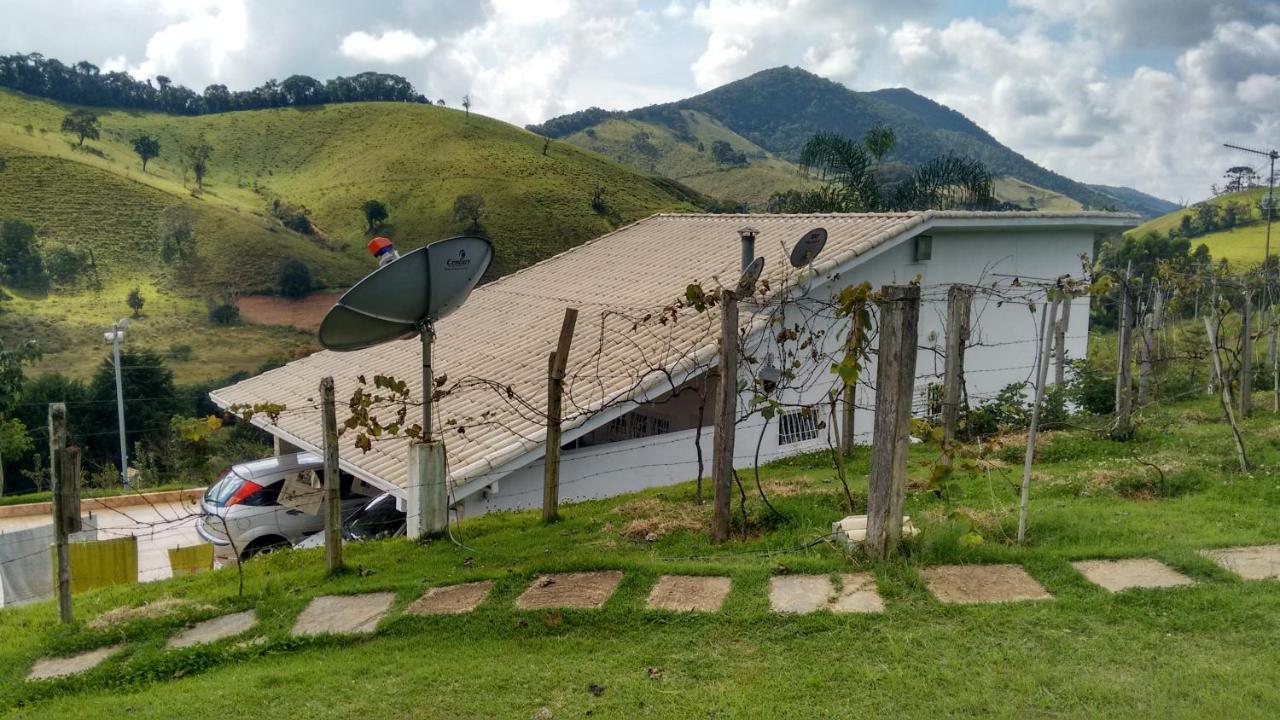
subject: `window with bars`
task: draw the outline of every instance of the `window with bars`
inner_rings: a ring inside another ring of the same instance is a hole
[[[614,440],[634,439],[663,434],[670,432],[670,420],[637,413],[631,413],[613,419],[609,425],[610,434]]]
[[[778,436],[778,445],[787,445],[816,439],[818,434],[816,414],[811,407],[798,410],[779,415]]]

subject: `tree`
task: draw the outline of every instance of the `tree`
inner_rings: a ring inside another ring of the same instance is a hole
[[[295,299],[303,297],[312,290],[312,278],[310,268],[304,263],[294,258],[283,263],[280,270],[278,286],[280,294],[286,297]]]
[[[362,206],[362,210],[365,216],[368,233],[372,233],[388,218],[389,214],[385,204],[377,200],[366,200]]]
[[[132,309],[132,317],[136,318],[140,317],[141,308],[145,305],[145,299],[142,295],[139,287],[134,287],[129,292],[126,299],[126,303]]]
[[[136,154],[140,157],[142,164],[142,170],[145,174],[148,161],[158,156],[160,151],[160,143],[156,138],[143,134],[133,140],[132,146]]]
[[[29,224],[20,220],[6,219],[0,224],[0,277],[13,286],[34,289],[42,289],[47,286],[48,279],[44,263],[36,243],[34,228]]]
[[[158,353],[150,350],[131,349],[127,345],[121,347],[120,360],[127,440],[132,444],[144,439],[161,437],[168,432],[171,417],[187,407],[173,381],[173,374]],[[89,384],[87,401],[80,413],[86,425],[100,431],[117,429],[116,408],[115,366],[109,352],[97,368]],[[115,432],[88,432],[84,438],[92,455],[102,459],[116,457],[118,438]],[[130,398],[144,398],[146,402],[130,402]]]
[[[481,220],[485,211],[485,202],[481,196],[473,194],[466,194],[457,197],[453,206],[452,214],[455,221],[468,223],[467,231],[472,233],[479,232],[481,228]]]
[[[882,150],[887,141],[884,136],[858,142],[836,133],[817,133],[804,145],[799,162],[808,171],[818,171],[826,187],[773,197],[785,212],[862,212],[888,210],[898,211],[966,207],[989,207],[992,202],[992,179],[984,164],[977,160],[949,154],[935,158],[917,167],[906,177],[891,187],[882,187],[875,171],[875,157],[867,147],[871,144]]]
[[[863,141],[865,146],[878,165],[893,148],[896,144],[896,136],[891,127],[879,124],[869,129],[865,134]]]
[[[85,139],[99,140],[99,119],[94,113],[81,109],[77,109],[66,115],[62,120],[61,131],[72,134],[77,135],[79,140],[77,147],[82,147]]]
[[[212,153],[212,148],[201,136],[196,143],[188,147],[185,151],[185,156],[188,166],[195,176],[198,191],[203,191],[203,180],[209,169],[209,164]]]
[[[1240,165],[1228,168],[1224,174],[1225,183],[1223,189],[1223,193],[1235,192],[1256,187],[1258,182],[1258,174],[1252,167]]]
[[[462,99],[462,104],[464,108],[466,118],[469,118],[469,110],[471,106],[471,100],[469,94],[465,94]]]
[[[192,264],[197,258],[194,230],[194,219],[191,212],[181,205],[174,205],[163,210],[158,224],[157,241],[158,254],[164,263],[180,265],[182,270],[190,270]]]
[[[723,140],[715,140],[711,146],[711,154],[713,159],[720,165],[747,165],[747,159],[744,152],[735,152],[731,144]]]
[[[59,285],[73,285],[89,268],[88,253],[81,248],[65,245],[59,245],[52,248],[46,253],[45,262],[47,272],[51,281]]]
[[[0,497],[6,492],[4,465],[5,459],[16,460],[30,451],[34,445],[27,432],[27,425],[17,418],[8,416],[18,407],[18,401],[25,383],[23,365],[34,361],[40,357],[40,347],[33,341],[29,341],[12,350],[7,350],[0,340]]]

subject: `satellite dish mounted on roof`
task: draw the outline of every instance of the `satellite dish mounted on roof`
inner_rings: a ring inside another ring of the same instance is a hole
[[[755,286],[761,275],[764,264],[764,257],[757,257],[744,269],[737,286],[737,290],[740,297],[749,297],[754,291]]]
[[[382,265],[349,289],[326,314],[318,333],[321,346],[334,351],[354,351],[417,333],[422,338],[423,396],[423,440],[431,438],[431,395],[432,389],[431,344],[434,339],[434,322],[461,306],[492,261],[492,244],[485,237],[459,236],[435,242]],[[388,241],[379,254],[394,252]]]
[[[793,267],[800,268],[810,264],[822,250],[827,240],[827,231],[823,228],[816,228],[805,233],[793,248],[790,254],[790,261]]]

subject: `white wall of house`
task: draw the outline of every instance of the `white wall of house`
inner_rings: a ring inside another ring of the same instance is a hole
[[[973,231],[933,230],[932,259],[916,263],[912,239],[884,249],[839,273],[839,280],[810,288],[815,297],[828,298],[842,287],[869,281],[873,287],[910,281],[918,276],[928,300],[921,305],[917,367],[917,389],[942,380],[943,358],[927,349],[945,347],[945,285],[958,283],[1008,286],[1013,277],[1042,280],[1081,273],[1081,256],[1091,254],[1094,236],[1091,230],[1025,229]],[[637,412],[670,422],[670,433],[567,449],[562,453],[561,496],[567,502],[598,498],[691,480],[697,476],[697,453],[687,400],[644,406]],[[1011,383],[1031,380],[1037,347],[1039,314],[1032,315],[1025,304],[1002,304],[979,293],[972,309],[971,345],[966,354],[966,385],[971,402],[977,403]],[[781,442],[779,418],[767,423],[757,414],[739,423],[735,446],[735,467],[750,468],[758,455],[761,462],[796,453],[826,449],[830,438],[838,437],[834,424],[791,442]],[[489,490],[469,496],[460,506],[463,516],[540,506],[544,465],[539,458],[499,478]],[[787,392],[779,399],[786,405],[814,405],[824,420],[828,419],[825,400],[837,377],[820,368],[807,387]],[[860,441],[867,442],[873,419],[875,365],[863,370],[855,424]],[[1069,357],[1083,357],[1087,349],[1088,299],[1082,297],[1073,306],[1067,344]],[[707,426],[701,434],[705,476],[709,476],[713,431]],[[830,327],[826,337],[827,352],[832,354],[843,343],[844,327]],[[804,429],[804,422],[787,421],[786,430]],[[592,433],[599,443],[608,432],[607,425]],[[745,408],[751,393],[744,393],[739,406]],[[709,404],[705,418],[710,424],[713,408]],[[794,323],[797,311],[791,309],[787,320]]]

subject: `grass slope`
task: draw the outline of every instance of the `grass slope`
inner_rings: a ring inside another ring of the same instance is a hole
[[[826,455],[797,458],[764,468],[761,479],[786,519],[726,545],[709,545],[702,530],[710,509],[693,507],[691,485],[563,507],[563,522],[543,526],[534,512],[499,514],[464,522],[458,531],[465,548],[443,541],[421,546],[400,540],[350,545],[346,557],[355,571],[326,578],[321,551],[285,553],[247,564],[245,598],[236,597],[236,576],[228,570],[154,584],[111,588],[76,596],[76,617],[86,621],[109,609],[172,596],[207,604],[166,618],[134,621],[109,630],[57,626],[51,602],[0,612],[0,706],[23,718],[173,717],[208,718],[259,714],[264,706],[283,717],[364,718],[371,713],[417,718],[529,717],[545,705],[555,717],[652,718],[725,717],[1096,717],[1101,707],[1112,717],[1273,717],[1280,702],[1280,595],[1274,582],[1243,582],[1198,555],[1202,548],[1280,541],[1280,481],[1272,470],[1280,460],[1272,414],[1260,412],[1247,421],[1246,440],[1261,470],[1247,477],[1234,473],[1230,435],[1210,400],[1145,411],[1138,439],[1114,444],[1083,429],[1046,434],[1037,461],[1027,546],[1013,544],[1022,443],[1011,437],[988,448],[983,471],[961,475],[951,498],[942,502],[926,486],[937,445],[912,446],[907,511],[923,531],[900,561],[862,566],[876,574],[887,612],[870,616],[779,616],[768,611],[767,588],[771,574],[848,572],[849,558],[825,543],[798,549],[844,513]],[[918,574],[923,564],[1020,562],[1054,595],[1051,601],[968,607],[939,605]],[[376,591],[396,592],[397,604],[374,638],[291,639],[287,633],[297,614],[315,594]],[[602,610],[529,612],[513,609],[513,600],[541,571],[623,569],[623,584]],[[1087,582],[1068,563],[1079,558],[1154,556],[1197,580],[1196,586],[1111,594]],[[685,615],[645,611],[644,599],[659,575],[673,573],[731,575],[734,585],[722,613]],[[225,643],[165,652],[164,639],[193,620],[256,605],[266,643],[244,648]],[[498,583],[485,606],[466,616],[418,618],[400,612],[427,587],[484,578]],[[81,678],[24,685],[20,680],[36,658],[124,642],[124,652]],[[1155,472],[1133,461],[1135,455],[1164,469],[1172,496],[1154,498]],[[967,517],[986,539],[981,544],[964,543],[957,516]],[[867,476],[866,450],[848,466],[853,479]],[[768,517],[754,494],[745,502],[758,523]],[[865,504],[865,482],[854,480],[857,502]]]
[[[271,290],[283,259],[298,258],[310,265],[319,286],[345,287],[372,269],[360,204],[371,198],[387,202],[392,217],[384,230],[404,251],[459,232],[466,226],[452,218],[453,200],[464,193],[485,198],[484,230],[495,240],[496,256],[490,275],[506,274],[653,212],[692,210],[698,194],[565,143],[553,142],[544,156],[542,138],[500,121],[435,106],[394,103],[364,103],[186,117],[95,108],[102,122],[101,138],[78,150],[57,129],[70,106],[0,90],[0,214],[32,221],[43,245],[70,244],[92,249],[106,288],[103,293],[61,292],[8,305],[13,312],[0,313],[0,337],[16,338],[24,328],[45,326],[41,318],[72,317],[72,308],[92,308],[84,323],[94,328],[125,311],[121,289],[139,283],[167,300],[172,313],[148,313],[155,335],[202,350],[237,342],[246,357],[226,365],[227,352],[201,357],[181,377],[219,377],[273,355],[287,354],[296,337],[275,348],[278,331],[222,328],[206,322],[204,295]],[[178,283],[153,255],[159,213],[171,205],[183,205],[196,215],[197,246],[205,265],[197,276]],[[61,335],[91,343],[94,332],[82,331],[79,316],[35,336],[54,348],[47,363],[82,375],[99,359],[62,352]],[[201,196],[192,195],[193,180],[184,169],[180,150],[201,138],[212,146],[211,170]],[[266,209],[274,198],[307,208],[320,233],[310,237],[285,229]],[[162,152],[143,173],[129,143],[142,132],[159,138]],[[590,204],[594,189],[605,188],[607,209],[598,213]]]
[[[1259,203],[1267,193],[1267,188],[1255,188],[1248,190],[1216,196],[1205,201],[1220,206],[1228,202],[1235,202],[1250,207],[1254,217],[1251,223],[1227,230],[1204,234],[1191,239],[1192,246],[1207,245],[1213,258],[1226,260],[1233,265],[1245,267],[1262,263],[1266,238],[1266,223],[1260,217]],[[1184,216],[1195,216],[1192,208],[1182,208],[1148,221],[1126,233],[1132,236],[1139,236],[1149,232],[1165,234],[1179,226]],[[1272,255],[1280,249],[1280,215],[1273,221],[1272,234]]]

